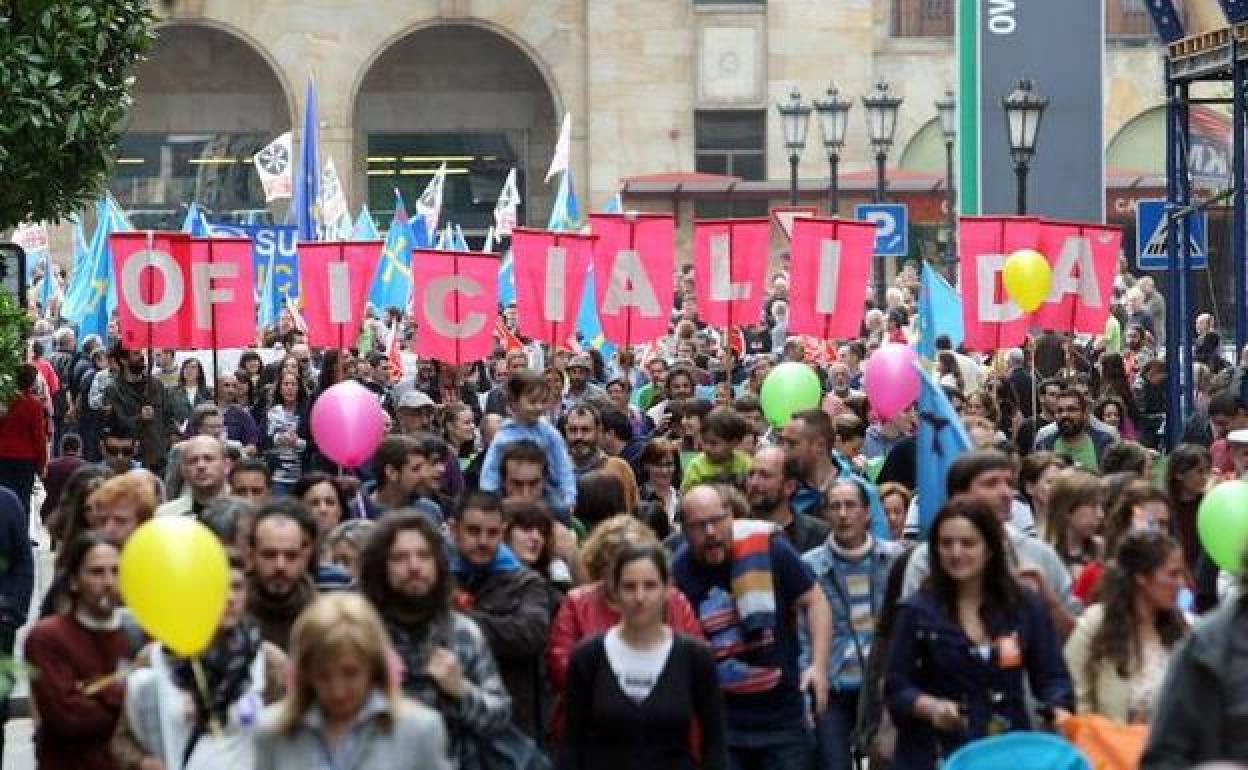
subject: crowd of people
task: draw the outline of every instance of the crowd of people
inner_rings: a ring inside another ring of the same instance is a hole
[[[647,767],[755,770],[933,769],[970,741],[1015,730],[1051,729],[1076,712],[1152,728],[1142,767],[1167,770],[1211,760],[1248,761],[1248,733],[1236,728],[1248,702],[1248,658],[1237,579],[1220,571],[1204,551],[1194,521],[1203,495],[1216,481],[1248,475],[1247,360],[1226,362],[1211,317],[1196,318],[1198,396],[1178,447],[1164,441],[1166,371],[1158,353],[1166,306],[1149,279],[1119,275],[1116,309],[1102,334],[1086,340],[1042,330],[1019,349],[969,353],[940,338],[933,370],[975,445],[952,463],[940,512],[924,531],[917,514],[916,408],[880,420],[863,391],[863,366],[882,343],[914,340],[918,272],[908,264],[877,306],[868,302],[860,338],[835,343],[787,335],[787,276],[777,273],[765,301],[763,324],[718,330],[699,321],[690,271],[682,270],[670,334],[656,344],[618,351],[543,349],[514,334],[514,307],[499,315],[508,331],[489,360],[454,367],[385,350],[385,321],[369,319],[357,348],[312,350],[289,315],[233,369],[208,378],[199,357],[132,349],[40,319],[0,425],[0,638],[8,655],[34,601],[39,607],[21,653],[29,667],[37,761],[48,770],[355,768],[514,770]],[[191,516],[217,535],[230,556],[230,599],[211,646],[189,661],[145,637],[118,597],[118,563],[128,538],[149,518]],[[351,379],[375,393],[388,431],[368,464],[347,470],[329,460],[310,429],[310,407],[332,386]],[[785,360],[811,364],[823,384],[823,402],[774,425],[759,401],[770,368]],[[33,596],[32,519],[50,534],[57,573],[46,596]]]

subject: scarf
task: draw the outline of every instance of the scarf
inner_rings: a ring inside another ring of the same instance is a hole
[[[230,706],[244,694],[250,685],[250,669],[256,655],[260,653],[263,642],[259,627],[245,619],[239,621],[233,628],[222,631],[199,657],[208,693],[206,701],[194,674],[190,659],[182,658],[172,659],[171,672],[174,683],[182,690],[190,694],[195,708],[194,734],[201,734],[208,724],[223,725],[227,723]]]
[[[833,536],[829,536],[827,543],[830,550],[839,558],[844,561],[851,562],[859,562],[871,552],[875,545],[874,539],[870,533],[868,533],[864,542],[861,546],[851,549],[843,547],[838,544]]]
[[[718,588],[712,589],[699,608],[704,630],[717,662],[717,672],[721,687],[728,694],[743,694],[767,692],[778,686],[783,674],[779,667],[754,665],[740,658],[747,653],[760,653],[775,643],[776,603],[770,557],[770,539],[778,531],[772,522],[738,519],[733,525],[732,563],[730,567],[731,596]]]
[[[476,565],[463,558],[458,552],[452,553],[451,570],[461,587],[470,592],[475,592],[485,580],[496,573],[516,571],[524,567],[507,545],[500,544],[491,562],[483,566]]]
[[[248,583],[247,612],[260,627],[262,636],[275,642],[280,647],[286,648],[292,624],[298,615],[316,596],[316,589],[311,579],[305,576],[300,579],[290,593],[284,596],[276,597],[269,594],[254,577]]]

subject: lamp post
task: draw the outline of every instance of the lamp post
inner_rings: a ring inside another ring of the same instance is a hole
[[[789,153],[790,171],[790,205],[798,205],[798,167],[805,144],[811,110],[810,106],[802,102],[800,93],[794,85],[787,102],[777,103],[776,107],[781,117],[786,149]]]
[[[956,263],[956,226],[956,193],[954,185],[954,146],[957,134],[957,103],[955,95],[951,89],[947,89],[943,97],[935,102],[945,146],[946,158],[946,224],[947,228],[946,245],[944,260],[947,266]]]
[[[1035,154],[1038,129],[1044,111],[1048,105],[1048,99],[1041,96],[1030,79],[1022,78],[1012,92],[1003,99],[1010,153],[1015,168],[1017,201],[1016,213],[1021,216],[1027,212],[1026,189],[1029,167]]]
[[[883,203],[887,194],[886,164],[889,151],[893,143],[897,116],[903,99],[893,94],[888,83],[882,80],[876,84],[872,93],[861,98],[866,112],[868,136],[871,145],[875,152],[876,166],[876,188],[874,198],[875,203]],[[884,264],[880,257],[874,257],[872,271],[877,303],[882,302],[884,296],[885,282]]]
[[[861,98],[866,112],[868,135],[872,147],[875,151],[877,170],[875,202],[879,203],[884,201],[887,189],[886,170],[887,157],[893,143],[897,116],[903,99],[893,94],[888,83],[882,80],[876,83],[873,93]]]
[[[835,216],[839,210],[839,156],[844,144],[849,112],[852,106],[851,102],[841,96],[834,84],[828,88],[825,100],[814,100],[813,107],[820,120],[824,146],[828,158],[830,170],[828,200],[829,215]]]

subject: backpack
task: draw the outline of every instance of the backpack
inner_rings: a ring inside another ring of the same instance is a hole
[[[75,355],[64,351],[57,351],[48,356],[48,361],[56,373],[59,380],[60,387],[52,396],[53,413],[56,418],[63,418],[68,412],[71,405],[72,374]]]

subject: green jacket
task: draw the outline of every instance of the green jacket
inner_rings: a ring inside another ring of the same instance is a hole
[[[1141,770],[1185,770],[1201,763],[1217,761],[1248,763],[1248,599],[1240,598],[1229,601],[1206,618],[1172,656],[1152,723],[1149,741],[1140,765]]]

